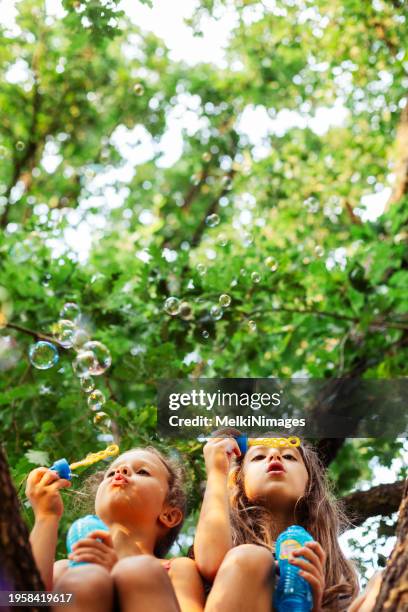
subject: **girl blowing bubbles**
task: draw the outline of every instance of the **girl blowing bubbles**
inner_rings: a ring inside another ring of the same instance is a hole
[[[203,447],[207,472],[207,484],[194,544],[194,554],[197,566],[203,576],[213,584],[206,606],[206,611],[235,612],[242,609],[258,612],[271,611],[271,605],[275,565],[272,554],[277,536],[291,524],[301,524],[316,540],[293,552],[292,563],[299,567],[302,576],[311,586],[313,597],[313,612],[324,610],[345,610],[358,590],[356,575],[351,565],[342,554],[337,538],[344,519],[336,503],[330,496],[324,471],[315,452],[304,442],[300,447],[276,448],[252,445],[243,457],[234,438],[213,438]]]
[[[202,583],[193,561],[186,558],[167,560],[163,559],[180,531],[185,511],[186,500],[179,466],[165,457],[152,447],[131,450],[117,457],[103,476],[96,493],[95,512],[109,528],[109,532],[96,531],[74,545],[70,559],[88,565],[68,567],[68,558],[54,563],[58,525],[64,509],[59,490],[70,485],[69,481],[60,479],[56,473],[46,468],[39,468],[32,471],[28,477],[26,493],[31,502],[35,516],[35,524],[30,538],[35,559],[47,588],[74,594],[74,600],[69,609],[101,612],[113,610],[115,592],[118,596],[120,608],[123,612],[145,612],[149,610],[172,612],[199,612],[203,609],[204,599]]]

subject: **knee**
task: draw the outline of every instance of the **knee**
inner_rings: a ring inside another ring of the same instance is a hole
[[[87,565],[69,568],[61,577],[56,584],[56,589],[74,593],[76,600],[85,601],[90,599],[94,601],[96,597],[104,601],[108,601],[112,597],[113,591],[113,582],[108,570],[101,566],[96,564],[87,564]]]
[[[235,547],[228,552],[220,568],[233,569],[243,574],[248,575],[270,577],[270,574],[274,572],[274,561],[272,553],[264,547],[253,544],[244,544]]]
[[[168,579],[165,571],[160,562],[155,558],[149,555],[141,555],[139,556],[133,556],[124,558],[117,562],[112,571],[113,580],[119,589],[125,589],[129,587],[133,589],[149,589],[154,587]]]

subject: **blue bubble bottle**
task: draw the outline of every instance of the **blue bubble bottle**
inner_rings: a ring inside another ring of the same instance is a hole
[[[276,558],[279,564],[280,575],[278,583],[275,590],[273,602],[274,608],[277,612],[311,612],[313,605],[313,600],[311,588],[308,582],[303,578],[299,574],[300,569],[289,562],[289,557],[291,552],[304,546],[306,542],[313,541],[312,536],[302,527],[298,525],[292,525],[280,534],[276,542]]]
[[[101,519],[95,515],[87,515],[75,521],[70,527],[67,534],[66,543],[68,554],[72,552],[72,546],[78,541],[87,537],[92,531],[99,530],[109,531],[109,529]],[[77,562],[70,560],[68,566],[78,566],[86,564],[86,562]]]

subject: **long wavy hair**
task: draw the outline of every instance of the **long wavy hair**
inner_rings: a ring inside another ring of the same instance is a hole
[[[298,448],[302,457],[309,476],[304,495],[297,500],[294,510],[294,516],[296,523],[304,527],[326,552],[325,577],[325,590],[323,596],[323,607],[327,610],[342,610],[343,606],[340,602],[344,599],[344,610],[359,591],[356,571],[351,563],[346,559],[339,546],[338,536],[350,526],[341,504],[337,501],[332,493],[325,469],[313,447],[304,440]],[[232,534],[234,546],[249,543],[261,545],[274,552],[275,544],[273,537],[273,515],[261,502],[255,503],[247,498],[244,485],[245,470],[244,465],[244,455],[236,459],[229,478],[231,493],[230,501]],[[266,434],[276,438],[276,434]]]

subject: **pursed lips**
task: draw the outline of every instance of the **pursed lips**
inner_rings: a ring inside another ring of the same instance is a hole
[[[269,473],[276,474],[283,474],[287,471],[286,470],[284,466],[281,462],[277,461],[272,461],[268,466],[267,471],[269,475]]]
[[[116,474],[113,479],[111,483],[111,485],[115,486],[116,485],[121,485],[126,484],[129,482],[127,478],[124,476],[120,474]]]

